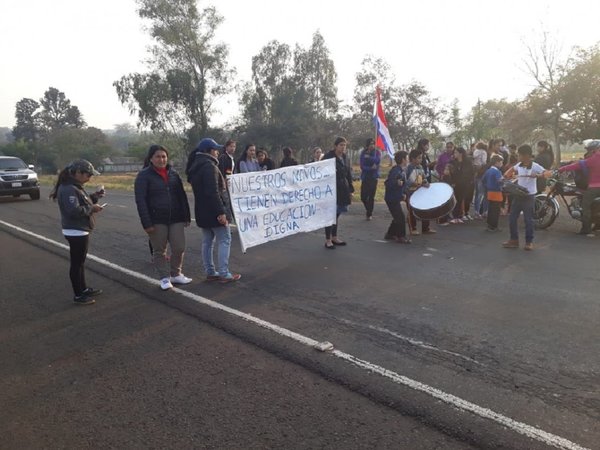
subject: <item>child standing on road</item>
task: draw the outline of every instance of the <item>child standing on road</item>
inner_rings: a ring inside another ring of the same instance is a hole
[[[385,195],[384,199],[393,218],[391,223],[385,236],[385,240],[394,240],[399,243],[408,244],[412,242],[406,238],[406,219],[402,207],[401,202],[405,196],[404,191],[406,183],[406,174],[405,170],[407,165],[408,153],[404,151],[395,152],[394,158],[396,165],[391,169],[385,182]]]
[[[409,222],[411,229],[411,234],[418,235],[419,233],[416,228],[417,219],[413,212],[409,202],[411,196],[420,186],[428,187],[429,184],[426,178],[426,174],[422,166],[422,161],[423,155],[421,151],[417,150],[412,150],[409,154],[409,160],[410,162],[407,168],[406,179],[407,177],[406,190],[407,204],[409,216]],[[422,234],[433,234],[437,231],[430,229],[430,220],[422,220]]]
[[[501,155],[493,154],[490,161],[491,167],[487,169],[482,178],[482,182],[487,192],[488,207],[487,224],[487,231],[493,232],[500,231],[498,225],[499,217],[503,199],[502,186],[502,174],[500,169],[503,164],[503,159]]]

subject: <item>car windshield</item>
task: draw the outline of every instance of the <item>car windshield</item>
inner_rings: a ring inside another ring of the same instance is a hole
[[[29,167],[20,159],[18,158],[0,158],[0,170],[15,169],[25,169]]]

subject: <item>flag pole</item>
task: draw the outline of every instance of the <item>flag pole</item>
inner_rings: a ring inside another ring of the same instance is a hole
[[[379,86],[377,83],[376,88],[375,109],[374,113],[375,112],[376,113],[379,100]],[[374,142],[377,143],[377,136],[378,138],[377,131],[377,126],[375,120],[374,122],[375,127],[374,134]]]

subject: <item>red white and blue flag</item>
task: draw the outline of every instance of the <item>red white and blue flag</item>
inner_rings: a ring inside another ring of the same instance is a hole
[[[379,85],[376,89],[376,99],[373,114],[373,119],[376,129],[376,147],[385,150],[392,160],[394,156],[394,147],[388,128],[381,101]]]

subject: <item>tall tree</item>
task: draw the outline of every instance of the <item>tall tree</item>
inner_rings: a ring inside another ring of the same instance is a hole
[[[368,55],[363,58],[359,72],[356,75],[356,82],[354,92],[354,102],[355,112],[367,119],[371,120],[375,98],[375,88],[380,85],[384,102],[392,87],[396,86],[396,81],[390,66],[385,60],[376,57],[372,55]]]
[[[38,102],[32,99],[24,98],[16,103],[15,112],[16,123],[12,131],[15,140],[22,140],[25,142],[32,142],[36,140],[38,136],[38,126],[36,118],[36,112],[40,106]]]
[[[215,42],[215,31],[224,19],[212,6],[199,11],[195,0],[137,0],[139,17],[150,21],[150,33],[155,42],[148,62],[149,72],[144,74],[135,73],[124,76],[114,83],[120,102],[128,105],[132,113],[137,113],[139,126],[148,126],[153,130],[187,134],[188,141],[194,143],[198,137],[206,135],[215,101],[231,90],[233,73],[227,66],[228,49],[225,44]]]
[[[542,109],[544,113],[540,122],[540,126],[549,128],[552,132],[555,145],[554,149],[556,156],[556,160],[561,161],[561,145],[563,125],[562,117],[563,111],[559,90],[565,73],[564,65],[561,61],[561,48],[548,32],[543,31],[538,43],[526,44],[527,56],[525,63],[525,67],[534,80],[537,86],[529,95],[530,99]]]
[[[567,71],[562,81],[560,89],[560,98],[564,113],[564,118],[567,124],[565,131],[566,137],[572,140],[579,141],[590,138],[600,138],[600,43],[588,49],[578,49],[574,58],[570,60],[567,66]]]
[[[246,88],[247,96],[245,100],[246,109],[245,113],[246,119],[255,123],[259,123],[268,124],[273,122],[274,118],[272,112],[273,101],[280,94],[285,81],[291,78],[292,72],[291,50],[287,44],[283,44],[273,40],[263,47],[259,53],[252,57],[252,83]]]
[[[81,128],[85,126],[85,122],[77,106],[73,106],[64,93],[55,88],[51,87],[45,93],[40,101],[40,105],[44,109],[37,115],[42,129],[47,132],[68,127],[75,128]]]
[[[420,137],[438,135],[440,131],[438,125],[445,112],[440,106],[437,98],[432,97],[427,88],[419,82],[414,81],[406,85],[391,88],[386,106],[386,115],[392,138],[404,148],[410,148]]]
[[[296,84],[303,86],[308,94],[308,101],[315,115],[319,119],[326,119],[333,116],[338,110],[337,88],[336,84],[337,80],[337,75],[334,64],[329,55],[329,51],[320,32],[316,31],[313,35],[313,39],[310,48],[304,50],[298,47],[294,55],[295,63],[294,71],[295,71]]]

